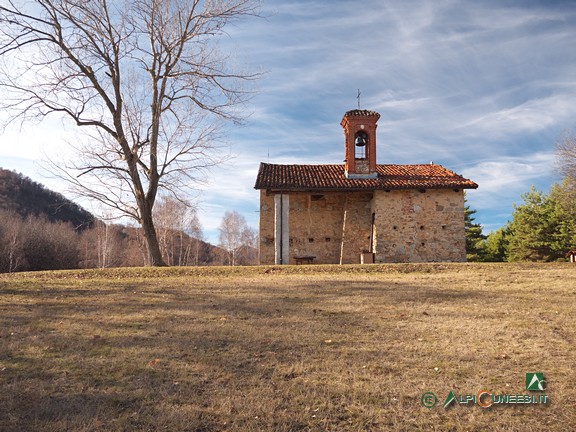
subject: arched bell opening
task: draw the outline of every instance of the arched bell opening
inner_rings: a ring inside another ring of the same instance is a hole
[[[354,141],[355,147],[355,159],[366,159],[366,150],[368,142],[368,135],[365,131],[361,130],[356,132]]]

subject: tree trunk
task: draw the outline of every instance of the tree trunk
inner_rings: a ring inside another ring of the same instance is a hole
[[[152,266],[167,266],[163,259],[155,228],[153,222],[151,211],[149,212],[142,212],[142,218],[141,222],[146,244],[148,255],[148,264]]]

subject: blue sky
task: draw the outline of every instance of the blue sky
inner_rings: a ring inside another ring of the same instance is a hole
[[[208,183],[199,194],[200,214],[208,240],[217,242],[217,227],[225,210],[239,210],[253,227],[257,227],[259,192],[253,189],[259,162],[284,163],[341,163],[343,158],[343,134],[339,122],[346,111],[357,107],[356,92],[361,91],[361,108],[380,112],[377,140],[378,163],[438,163],[479,183],[479,189],[468,193],[469,205],[478,210],[476,218],[488,232],[501,226],[510,218],[513,203],[533,185],[544,191],[558,178],[554,172],[554,142],[576,126],[576,1],[435,0],[293,1],[267,0],[263,6],[263,18],[246,21],[229,28],[224,48],[233,50],[235,62],[265,73],[257,85],[257,94],[245,110],[250,115],[243,126],[229,129],[228,141],[236,157],[225,166],[213,170]],[[39,126],[8,129],[0,139],[0,167],[17,170],[63,193],[64,189],[54,180],[42,178],[38,166],[42,151],[50,153],[75,133],[69,127],[64,133],[58,120],[51,120]]]

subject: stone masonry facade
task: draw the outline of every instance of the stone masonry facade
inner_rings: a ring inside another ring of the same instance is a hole
[[[455,191],[450,189],[421,191],[409,190],[384,192],[380,191],[358,193],[352,192],[340,192],[312,193],[296,192],[287,194],[289,203],[288,221],[288,251],[285,264],[295,264],[295,256],[314,256],[319,263],[349,264],[360,263],[362,253],[372,252],[376,263],[397,262],[457,262],[466,260],[464,232],[464,199],[462,190]],[[274,195],[261,190],[260,249],[260,263],[276,263],[276,249],[274,215]]]

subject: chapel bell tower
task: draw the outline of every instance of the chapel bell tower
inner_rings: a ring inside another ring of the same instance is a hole
[[[377,178],[376,163],[376,134],[377,122],[381,115],[374,111],[356,109],[346,112],[341,122],[344,131],[345,139],[345,174],[346,178],[355,179],[368,179]]]

